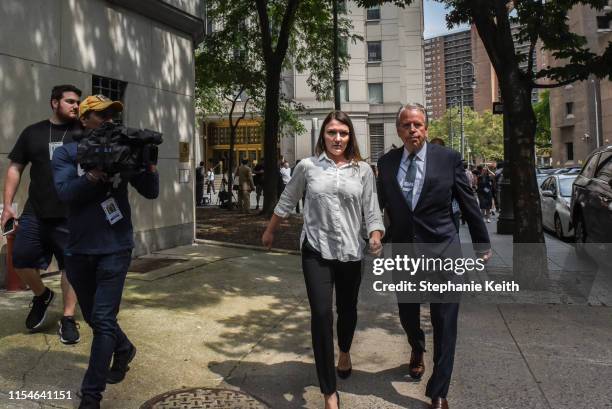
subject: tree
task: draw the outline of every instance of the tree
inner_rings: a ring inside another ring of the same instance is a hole
[[[474,111],[469,107],[464,107],[464,133],[466,142],[470,149],[470,157],[471,161],[488,162],[503,160],[503,122],[501,116],[493,114],[488,110],[480,114]],[[460,116],[459,109],[455,107],[447,110],[443,116],[439,119],[430,121],[429,130],[429,138],[439,137],[443,139],[447,147],[453,147],[458,150],[459,149],[460,127]],[[454,135],[452,145],[450,142],[451,127]]]
[[[545,90],[540,95],[539,101],[533,106],[537,124],[535,137],[536,153],[539,156],[550,156],[552,146],[551,133],[550,106],[549,98],[550,94],[550,90]]]
[[[232,188],[233,175],[235,166],[234,161],[234,150],[238,126],[245,117],[249,106],[255,107],[262,102],[262,90],[264,86],[264,77],[261,71],[254,42],[249,31],[244,29],[245,23],[231,15],[218,15],[219,9],[210,9],[209,17],[216,20],[222,20],[223,24],[218,25],[219,29],[208,34],[196,53],[196,105],[201,114],[212,114],[221,115],[229,107],[228,116],[230,128],[230,142],[228,162],[223,164],[226,166],[228,185]],[[228,209],[232,209],[232,195],[229,195]],[[243,111],[235,118],[235,112],[238,107]]]
[[[608,0],[565,0],[561,1],[525,0],[510,2],[506,0],[437,0],[446,4],[449,11],[446,18],[449,26],[462,23],[474,24],[485,47],[498,79],[504,106],[504,112],[510,144],[509,164],[515,223],[513,238],[515,243],[542,243],[538,246],[516,246],[513,256],[513,264],[516,272],[539,279],[547,270],[547,259],[541,220],[540,199],[535,174],[535,160],[534,156],[536,125],[536,117],[530,100],[533,88],[552,88],[587,79],[591,74],[600,78],[612,76],[612,42],[599,56],[588,49],[586,39],[570,31],[567,14],[575,5],[586,5],[602,11]],[[561,65],[535,72],[533,63],[538,40],[544,47]],[[518,25],[518,40],[530,45],[528,55],[520,55],[515,49],[513,39],[513,28]],[[520,63],[526,59],[528,63],[525,70],[520,69]]]

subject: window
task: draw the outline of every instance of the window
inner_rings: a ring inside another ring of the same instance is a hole
[[[581,172],[581,175],[588,178],[594,177],[593,176],[596,164],[598,163],[599,155],[600,154],[594,154],[588,161]]]
[[[367,10],[367,15],[366,20],[369,21],[376,20],[380,20],[380,6],[372,6],[374,7],[369,7]]]
[[[608,183],[612,178],[612,153],[605,153],[601,155],[601,160],[595,175],[595,178],[599,179],[606,183]]]
[[[119,80],[110,78],[93,75],[92,78],[92,95],[103,95],[114,101],[124,101],[124,95],[127,83]],[[122,123],[122,112],[118,112],[113,120],[118,123]]]
[[[569,117],[570,117],[570,114],[573,118],[573,102],[567,102],[566,105],[566,116]]]
[[[341,80],[339,84],[340,86],[340,100],[346,102],[350,101],[349,100],[349,95],[348,80]]]
[[[381,83],[370,83],[372,84],[368,84],[368,100],[370,104],[382,104],[383,102],[383,84]]]
[[[344,57],[348,56],[348,39],[345,37],[341,37],[340,36],[338,45],[339,55]]]
[[[574,143],[570,142],[565,144],[566,146],[566,153],[567,161],[571,161],[574,159],[573,144]]]
[[[369,41],[368,43],[367,41],[368,53],[368,62],[380,62],[382,59],[381,41]]]
[[[610,23],[612,20],[612,16],[605,15],[603,16],[597,16],[597,29],[599,30],[606,31],[610,31],[611,27]]]
[[[371,162],[377,162],[380,157],[384,154],[384,124],[370,124],[369,127],[370,136],[371,158]]]

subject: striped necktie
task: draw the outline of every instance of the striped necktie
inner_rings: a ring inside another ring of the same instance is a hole
[[[415,162],[416,155],[413,153],[408,156],[408,166],[402,187],[402,190],[407,201],[412,210],[412,201],[416,176],[417,166]]]

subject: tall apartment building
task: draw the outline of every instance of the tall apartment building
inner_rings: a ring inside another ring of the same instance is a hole
[[[612,83],[608,80],[599,80],[594,77],[586,81],[578,82],[559,88],[552,89],[550,93],[552,148],[552,158],[553,166],[562,166],[581,165],[591,151],[600,146],[612,144],[612,110],[608,108],[612,105]],[[570,25],[572,32],[585,36],[590,49],[600,55],[612,39],[612,21],[604,15],[612,10],[612,0],[601,12],[583,5],[575,6],[568,14]],[[550,56],[550,66],[564,63],[555,60]]]
[[[474,25],[470,29],[425,40],[425,58],[427,106],[432,118],[441,118],[448,107],[460,105],[461,95],[461,67],[463,64],[463,92],[464,106],[468,106],[478,112],[492,109],[493,102],[500,101],[499,86],[496,75],[485,48]],[[519,42],[516,37],[519,28],[514,26],[513,31],[516,52],[520,54],[527,54],[529,50],[529,45]],[[534,71],[539,67],[540,46],[534,55]],[[471,88],[472,78],[471,68],[464,62],[470,62],[474,64],[474,76],[476,87]],[[533,90],[532,102],[538,102],[538,90]],[[520,64],[521,69],[526,70],[528,63],[526,59]],[[440,71],[444,71],[444,78],[440,78]],[[443,100],[443,104],[438,103]]]
[[[428,111],[429,118],[439,118],[444,115],[446,108],[445,77],[444,48],[444,36],[440,36],[424,40],[425,76],[426,104]]]

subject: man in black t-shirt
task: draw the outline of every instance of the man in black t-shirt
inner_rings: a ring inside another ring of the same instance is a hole
[[[50,103],[53,113],[49,119],[31,125],[24,129],[9,155],[10,163],[6,172],[1,221],[3,229],[9,219],[17,217],[12,205],[25,167],[30,164],[30,181],[28,199],[18,221],[13,251],[13,264],[18,275],[27,284],[34,294],[31,310],[26,320],[26,327],[32,331],[41,328],[47,316],[47,310],[55,295],[53,291],[45,286],[40,276],[40,270],[47,270],[53,254],[61,271],[61,285],[63,296],[63,316],[59,322],[59,334],[61,342],[68,344],[78,343],[80,337],[74,317],[77,300],[75,293],[64,272],[64,249],[68,241],[67,216],[67,207],[59,200],[54,184],[51,163],[51,158],[55,149],[65,143],[72,142],[74,136],[80,132],[80,125],[77,120],[81,91],[73,85],[59,85],[52,89]]]
[[[196,206],[200,206],[203,205],[204,188],[205,178],[205,174],[206,172],[204,166],[205,164],[202,160],[199,165],[200,166],[196,168],[195,173],[196,194],[195,201]]]
[[[261,196],[263,192],[264,184],[264,161],[262,157],[261,159],[256,165],[253,170],[253,180],[255,185],[256,195],[256,206],[255,210],[259,210],[259,203]]]

